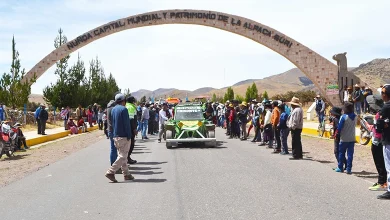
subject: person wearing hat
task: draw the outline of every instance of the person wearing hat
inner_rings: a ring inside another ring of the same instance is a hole
[[[342,109],[338,107],[332,107],[331,111],[330,112],[331,117],[329,118],[331,124],[332,122],[333,132],[334,148],[334,152],[336,160],[337,160],[337,165],[339,162],[339,151],[340,137],[338,134],[338,125],[340,118],[342,114]],[[346,169],[346,159],[344,156],[343,161],[344,166]]]
[[[17,123],[12,127],[15,127],[17,130],[17,146],[18,150],[24,152],[28,149],[29,149],[29,148],[26,143],[26,138],[23,133],[21,127],[22,129],[22,124],[18,122],[19,123]],[[22,148],[22,143],[24,147],[24,149],[22,149]]]
[[[134,164],[138,162],[130,157],[134,149],[135,143],[135,137],[137,133],[137,119],[136,121],[137,108],[135,104],[136,101],[134,96],[129,96],[126,101],[126,108],[127,108],[130,120],[130,128],[132,132],[130,149],[128,154],[127,161],[128,164]]]
[[[39,114],[39,118],[41,127],[40,132],[41,130],[41,135],[46,135],[45,131],[46,127],[46,123],[48,119],[48,112],[46,111],[46,107],[45,105],[41,105],[41,109]]]
[[[381,199],[383,199],[390,200],[390,121],[389,123],[390,117],[390,84],[387,84],[382,87],[381,93],[382,99],[384,102],[384,104],[380,112],[380,117],[377,121],[377,129],[379,125],[379,127],[382,128],[382,142],[384,147],[383,150],[384,156],[385,166],[387,173],[387,192],[382,195],[380,195],[376,198]],[[382,122],[384,126],[380,126],[379,122]]]
[[[275,140],[277,145],[274,148],[273,154],[274,153],[280,153],[281,151],[281,147],[280,130],[278,127],[278,126],[280,119],[281,112],[279,108],[278,109],[279,103],[279,102],[275,100],[275,101],[272,102],[273,111],[272,112],[271,121],[272,127],[273,137],[269,142],[269,148],[271,148],[273,147],[273,143]]]
[[[241,105],[241,108],[238,114],[239,121],[241,122],[241,130],[243,134],[241,140],[247,140],[247,135],[246,126],[248,122],[248,113],[249,113],[248,109],[247,102],[243,101]]]
[[[321,99],[320,95],[317,95],[315,99],[315,104],[316,102],[315,109],[318,116],[319,122],[320,126],[324,120],[325,116],[325,102]]]
[[[355,128],[357,117],[353,110],[354,110],[353,104],[347,101],[344,105],[344,113],[341,117],[338,126],[337,130],[337,134],[340,138],[338,167],[334,170],[337,172],[344,172],[344,159],[347,151],[347,163],[346,170],[347,174],[352,174],[352,166],[354,150],[355,140]]]
[[[74,117],[69,117],[67,124],[67,126],[71,132],[71,134],[78,134],[78,129],[76,124],[74,123],[73,118]]]
[[[355,86],[355,90],[353,94],[353,101],[355,112],[355,113],[359,115],[361,114],[361,110],[362,102],[364,101],[364,97],[359,85],[357,83]]]
[[[239,131],[237,134],[237,129],[239,130],[238,123],[238,121],[236,124],[237,118],[237,113],[233,103],[232,102],[229,106],[230,109],[229,114],[229,118],[228,116],[230,127],[230,135],[229,139],[232,139],[238,135],[239,135]]]
[[[293,97],[291,101],[289,103],[293,109],[287,124],[291,132],[292,140],[292,156],[291,160],[296,160],[303,159],[301,135],[303,127],[303,112],[299,98],[295,97]]]
[[[118,104],[111,110],[111,116],[113,131],[113,138],[118,152],[118,156],[116,160],[108,170],[105,175],[107,178],[113,182],[117,182],[115,174],[121,167],[122,173],[124,176],[124,180],[132,180],[135,178],[129,173],[129,169],[127,163],[127,158],[130,147],[132,135],[132,131],[130,125],[130,118],[127,110],[125,106],[126,104],[126,100],[124,94],[118,93],[115,97],[115,102]]]

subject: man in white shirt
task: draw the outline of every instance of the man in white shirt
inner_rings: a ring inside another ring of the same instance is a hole
[[[168,108],[167,103],[163,103],[162,106],[162,108],[159,112],[159,134],[158,143],[161,143],[161,137],[164,131],[164,125],[165,121],[169,120],[169,117],[167,115]]]

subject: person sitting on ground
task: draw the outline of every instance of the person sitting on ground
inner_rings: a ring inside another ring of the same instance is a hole
[[[347,101],[344,105],[344,114],[341,116],[338,127],[338,134],[340,138],[339,151],[339,155],[338,168],[335,169],[336,172],[344,172],[344,158],[347,151],[347,174],[352,174],[352,166],[354,150],[355,140],[355,135],[356,115],[354,112],[354,105]]]
[[[17,128],[17,132],[18,140],[17,146],[19,151],[24,151],[28,149],[29,149],[29,148],[26,143],[26,138],[23,133],[21,127],[22,129],[22,125],[21,123],[17,123],[13,126],[16,128]],[[24,149],[21,148],[21,147],[23,143]]]
[[[84,121],[83,117],[79,117],[79,119],[77,125],[80,129],[81,127],[82,133],[87,132],[88,132],[87,129],[87,125]]]
[[[74,122],[72,117],[71,116],[68,120],[67,124],[69,129],[71,132],[71,134],[78,134],[78,130],[77,126]]]

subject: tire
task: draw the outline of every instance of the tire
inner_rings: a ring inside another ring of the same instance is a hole
[[[170,139],[174,138],[173,137],[173,132],[170,130],[166,130],[165,135],[165,140]],[[167,149],[171,149],[172,148],[172,144],[168,142],[166,142],[166,147]]]
[[[367,138],[366,136],[368,135],[368,132],[365,130],[360,132],[359,143],[362,145],[367,145],[370,141],[371,138]]]
[[[215,138],[215,131],[208,131],[207,133],[207,137],[210,138]]]

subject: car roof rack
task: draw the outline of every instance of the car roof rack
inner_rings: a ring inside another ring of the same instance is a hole
[[[187,102],[185,103],[179,103],[178,106],[188,106],[201,105],[201,103],[199,102]]]

